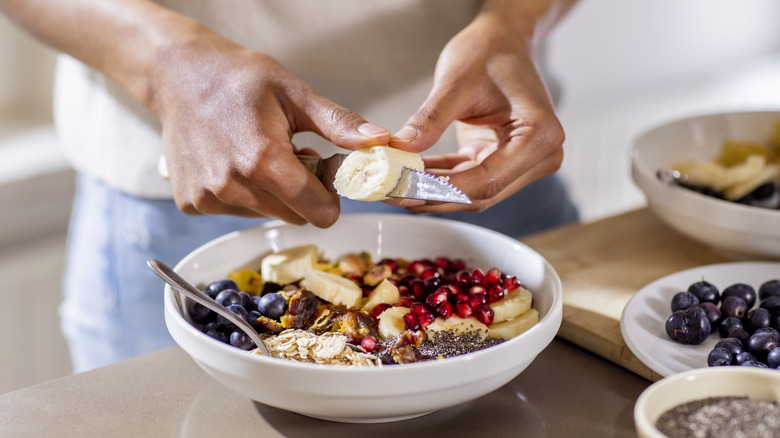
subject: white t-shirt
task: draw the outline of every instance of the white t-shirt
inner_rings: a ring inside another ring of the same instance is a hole
[[[224,36],[246,47],[271,55],[294,74],[337,103],[358,113],[369,121],[395,132],[415,112],[430,91],[435,63],[446,42],[474,18],[482,0],[396,0],[388,1],[348,0],[245,0],[230,2],[211,0],[161,0],[160,4],[194,18]],[[76,170],[93,176],[113,188],[137,196],[160,198],[172,198],[171,184],[158,175],[157,165],[161,152],[161,126],[156,117],[110,79],[64,54],[58,62],[55,98],[55,123],[66,155]],[[336,148],[314,134],[297,134],[294,140],[298,146],[313,146],[325,155]],[[450,131],[433,149],[437,151],[456,148]]]

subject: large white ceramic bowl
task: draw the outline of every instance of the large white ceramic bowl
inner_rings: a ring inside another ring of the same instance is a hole
[[[735,396],[780,403],[780,371],[750,367],[732,366],[701,368],[676,374],[658,381],[642,392],[634,408],[635,427],[640,438],[666,438],[655,426],[660,416],[667,411],[683,403],[713,397]]]
[[[670,168],[678,160],[712,159],[718,156],[724,139],[731,139],[764,142],[768,139],[773,125],[780,120],[780,110],[752,112],[722,113],[697,116],[671,122],[651,129],[638,137],[633,147],[632,162],[632,177],[639,188],[644,192],[651,210],[670,226],[685,235],[709,246],[727,256],[737,259],[756,258],[780,259],[780,210],[748,206],[710,197],[673,185],[663,183],[657,176],[658,170]]]
[[[562,293],[560,280],[553,267],[534,251],[516,240],[492,231],[463,223],[409,215],[344,215],[329,229],[276,223],[226,235],[195,250],[174,267],[175,271],[192,283],[203,285],[225,277],[233,269],[259,266],[260,259],[272,251],[303,244],[317,244],[327,259],[335,259],[348,253],[367,251],[377,260],[383,257],[403,257],[408,259],[442,256],[462,258],[469,266],[487,269],[495,266],[518,277],[533,293],[533,305],[540,313],[539,323],[519,336],[493,347],[465,355],[436,361],[368,368],[354,368],[302,363],[252,354],[212,339],[191,325],[186,314],[186,300],[167,286],[165,292],[165,318],[168,329],[175,340],[201,368],[222,384],[258,402],[309,416],[343,422],[382,422],[414,417],[477,398],[499,388],[520,374],[555,337],[562,319]]]

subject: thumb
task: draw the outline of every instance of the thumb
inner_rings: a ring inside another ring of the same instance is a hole
[[[413,116],[408,119],[404,126],[393,135],[390,142],[390,146],[413,152],[422,152],[435,144],[457,116],[456,111],[457,106],[453,94],[432,92],[426,100]]]
[[[390,131],[380,126],[369,123],[358,114],[331,101],[320,95],[307,101],[303,107],[305,113],[300,127],[304,130],[312,131],[327,139],[336,145],[344,148],[353,150],[365,147],[379,145],[387,145],[392,137]]]

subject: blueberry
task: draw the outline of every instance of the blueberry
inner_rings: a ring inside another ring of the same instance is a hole
[[[275,293],[264,295],[256,301],[258,311],[266,317],[277,320],[285,314],[288,305],[286,300],[281,294]]]
[[[225,307],[238,316],[247,321],[248,314],[246,310],[240,305],[236,304],[231,304]],[[221,315],[217,315],[217,323],[223,327],[227,330],[231,330],[235,328],[235,325],[226,318]]]
[[[745,302],[749,310],[755,305],[757,298],[755,290],[752,286],[744,283],[737,283],[730,286],[723,290],[721,294],[721,300],[725,300],[728,296],[736,296],[742,298]]]
[[[708,353],[707,363],[709,367],[718,366],[724,366],[731,365],[733,357],[730,351],[725,348],[716,347]]]
[[[764,368],[768,368],[768,365],[760,361],[756,360],[748,360],[739,365],[744,366],[751,367]]]
[[[674,295],[671,301],[671,308],[672,312],[679,310],[683,310],[695,305],[699,304],[699,300],[696,296],[689,292],[685,291],[678,293]]]
[[[257,319],[261,317],[263,315],[257,310],[252,310],[248,312],[248,314],[247,319],[250,325],[260,334],[263,330],[262,326],[257,322]]]
[[[737,354],[734,359],[735,360],[735,364],[740,365],[741,365],[746,362],[752,361],[756,361],[756,359],[751,353],[747,352],[743,352],[738,354]]]
[[[705,310],[697,306],[691,308],[674,312],[666,321],[665,328],[667,333],[670,338],[684,344],[696,345],[701,343],[709,336],[711,328],[710,322],[707,318]]]
[[[771,296],[775,296],[780,297],[780,280],[776,279],[774,280],[770,280],[762,284],[759,288],[758,295],[761,300],[763,300]]]
[[[778,347],[778,338],[771,333],[767,332],[758,331],[749,338],[747,350],[758,360],[763,362],[767,360],[768,354],[770,351]]]
[[[700,302],[711,302],[717,305],[720,301],[720,297],[719,290],[713,285],[708,282],[702,280],[698,282],[691,284],[687,290],[698,298]]]
[[[727,333],[727,337],[732,337],[738,339],[745,347],[749,341],[750,335],[744,328],[740,326],[741,327],[732,327],[728,329]]]
[[[733,316],[729,316],[722,319],[718,327],[718,331],[721,337],[724,338],[728,337],[727,333],[730,328],[735,327],[743,328],[743,324],[741,319]]]
[[[727,350],[731,353],[732,357],[744,351],[744,345],[739,339],[735,338],[729,338],[727,337],[717,342],[714,348],[723,348]]]
[[[230,305],[242,305],[242,299],[240,294],[237,290],[233,289],[227,289],[218,293],[214,300],[218,303],[226,307]]]
[[[743,325],[748,332],[752,333],[759,329],[769,327],[771,322],[771,314],[767,309],[759,307],[749,311],[744,320],[744,324]]]
[[[722,313],[726,317],[733,316],[739,318],[743,318],[749,309],[745,300],[740,297],[732,295],[725,298],[721,304],[720,308]]]
[[[698,303],[698,306],[705,310],[705,313],[710,323],[711,327],[711,331],[715,331],[721,319],[722,315],[721,311],[718,306],[713,303],[709,302]]]
[[[249,350],[255,347],[254,343],[251,340],[247,334],[240,330],[235,330],[230,334],[229,339],[229,343],[233,346],[245,350]]]
[[[240,289],[235,281],[226,279],[216,281],[209,284],[204,292],[212,298],[215,298],[218,294],[224,290],[230,289],[238,291]]]
[[[210,330],[206,332],[207,335],[224,343],[229,343],[229,335],[223,331],[219,330]]]
[[[214,320],[216,315],[215,313],[206,307],[194,301],[189,301],[188,308],[189,315],[194,322],[198,324],[206,324]]]
[[[773,316],[778,316],[780,313],[780,296],[769,296],[762,300],[760,304],[760,308],[765,308],[770,311]]]
[[[241,306],[245,308],[247,311],[252,310],[253,304],[252,300],[250,295],[245,292],[239,291],[239,295],[241,299]]]
[[[780,365],[780,348],[775,348],[768,353],[767,358],[767,364],[770,368],[777,369]]]

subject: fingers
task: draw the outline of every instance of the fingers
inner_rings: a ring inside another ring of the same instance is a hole
[[[390,131],[380,126],[369,123],[358,114],[331,101],[321,95],[311,88],[305,93],[306,97],[295,104],[303,110],[296,117],[299,123],[299,131],[312,131],[327,139],[336,145],[351,150],[378,145],[387,145],[392,137]]]
[[[455,101],[457,93],[450,93],[434,88],[430,95],[413,116],[408,119],[404,126],[393,135],[390,141],[390,146],[413,152],[421,152],[427,149],[437,142],[446,129],[457,117],[458,106]]]

